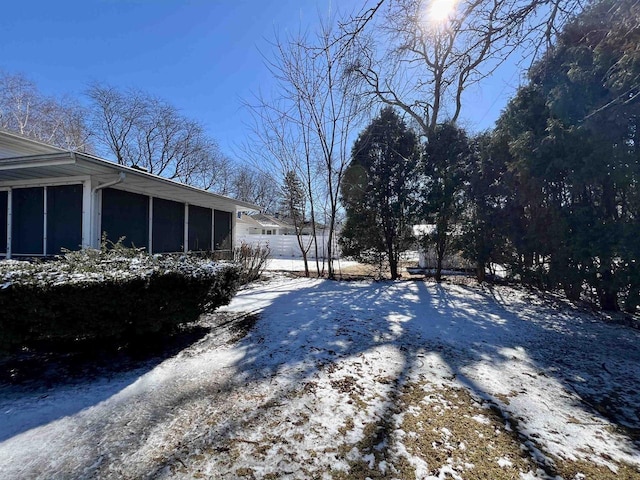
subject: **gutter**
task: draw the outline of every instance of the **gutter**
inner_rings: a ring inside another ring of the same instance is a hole
[[[117,179],[113,181],[102,184],[99,185],[93,188],[92,191],[94,193],[105,188],[107,188],[117,184],[121,183],[125,180],[126,176],[125,172],[121,171],[119,173],[118,179]]]
[[[96,196],[96,192],[111,186],[124,182],[126,175],[124,171],[120,171],[117,179],[112,181],[101,184],[91,189],[91,194],[89,198],[91,217],[94,217],[90,220],[89,231],[89,236],[90,240],[89,245],[95,248],[100,248],[100,240],[94,237],[96,230],[99,229],[99,213],[95,211],[97,201]],[[94,213],[96,213],[95,218]]]

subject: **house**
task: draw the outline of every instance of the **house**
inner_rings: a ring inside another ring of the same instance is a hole
[[[302,256],[301,243],[309,258],[315,258],[316,252],[315,244],[319,245],[317,253],[321,258],[325,258],[328,247],[328,229],[325,225],[316,223],[315,234],[311,222],[306,221],[300,232],[300,236],[296,235],[296,229],[292,219],[283,215],[247,214],[241,211],[236,219],[237,231],[237,241],[253,246],[269,246],[271,257],[297,258]],[[338,241],[341,224],[337,223],[332,241],[334,258],[339,258],[340,249]]]
[[[125,246],[144,247],[148,252],[155,253],[218,250],[231,251],[235,237],[237,211],[257,211],[259,207],[154,175],[141,170],[120,165],[92,155],[64,150],[11,133],[0,131],[0,257],[38,257],[58,254],[64,249],[99,248],[103,234],[114,243],[123,237]]]
[[[292,218],[278,214],[268,215],[260,213],[256,214],[248,214],[245,212],[239,212],[237,220],[237,231],[238,235],[296,235],[296,227]],[[306,219],[300,231],[301,235],[313,235],[313,230],[312,225],[310,221]],[[324,235],[327,228],[325,225],[316,222],[316,234],[320,234]],[[340,226],[336,224],[336,232]]]
[[[239,213],[237,221],[237,229],[238,235],[296,235],[296,230],[292,220],[277,215],[255,214],[250,215]]]

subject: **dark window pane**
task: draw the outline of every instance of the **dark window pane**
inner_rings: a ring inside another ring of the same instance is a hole
[[[21,188],[12,190],[12,253],[16,255],[28,255],[43,254],[44,226],[44,190],[41,186],[36,188]]]
[[[66,186],[47,187],[47,254],[59,254],[62,248],[73,250],[77,250],[81,248],[82,238],[82,199],[83,189],[82,185],[70,185]]]
[[[214,250],[230,250],[232,245],[231,230],[231,212],[215,210],[214,215]]]
[[[211,249],[212,230],[212,209],[191,205],[190,204],[188,221],[189,225],[189,250],[194,251],[202,251]]]
[[[102,208],[101,231],[106,232],[108,240],[115,243],[122,237],[126,237],[122,245],[148,248],[148,217],[149,197],[137,194],[109,188],[105,188],[102,192]]]
[[[172,201],[157,198],[153,198],[153,210],[152,249],[154,253],[179,252],[183,251],[184,239],[184,204]]]
[[[8,191],[0,191],[0,254],[6,254],[7,246],[7,219]]]

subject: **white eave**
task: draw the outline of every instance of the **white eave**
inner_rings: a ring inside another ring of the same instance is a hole
[[[13,133],[0,130],[0,159],[16,156],[16,152],[19,152],[23,156],[28,156],[46,154],[64,153],[68,151],[66,150]]]

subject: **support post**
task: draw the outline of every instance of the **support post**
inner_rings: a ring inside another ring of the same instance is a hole
[[[47,195],[48,187],[44,185],[43,190],[43,256],[47,256],[47,213],[48,208]]]
[[[187,253],[189,249],[188,241],[189,239],[189,204],[185,202],[184,209],[184,230],[183,245],[183,249],[184,253]]]
[[[92,203],[91,180],[85,180],[82,184],[83,191],[82,196],[82,249],[92,248],[92,217],[91,213],[92,209]]]
[[[148,221],[148,253],[151,254],[153,253],[153,197],[149,195],[149,205],[148,212],[149,210]]]
[[[10,187],[8,191],[7,204],[7,237],[6,242],[7,240],[6,251],[6,259],[11,259],[12,253],[11,248],[12,250],[12,191],[13,191]]]
[[[215,207],[210,210],[212,211],[211,220],[211,251],[214,252],[215,250]]]

